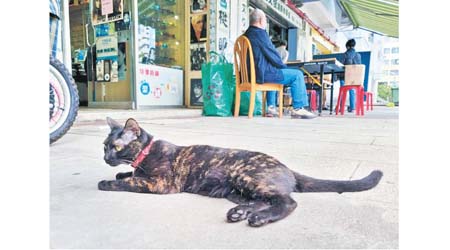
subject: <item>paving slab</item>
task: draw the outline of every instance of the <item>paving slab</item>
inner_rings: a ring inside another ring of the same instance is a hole
[[[361,118],[352,114],[341,116],[327,115],[311,120],[264,118],[201,117],[201,110],[177,109],[166,109],[154,111],[82,110],[73,128],[65,136],[50,147],[50,247],[55,248],[243,248],[349,249],[398,248],[398,108],[377,107]],[[102,192],[97,189],[97,183],[104,179],[113,179],[117,172],[132,171],[129,166],[110,167],[103,162],[103,141],[110,131],[105,121],[106,115],[123,122],[130,117],[136,118],[142,127],[157,137],[179,145],[204,144],[264,152],[274,156],[293,170],[319,178],[342,179],[357,179],[365,176],[375,169],[384,171],[384,177],[376,188],[367,192],[337,194],[329,193],[293,193],[292,197],[299,203],[297,209],[285,219],[260,228],[251,228],[244,222],[232,224],[226,222],[225,213],[235,205],[224,199],[216,199],[186,193],[169,195],[139,194],[124,192]]]

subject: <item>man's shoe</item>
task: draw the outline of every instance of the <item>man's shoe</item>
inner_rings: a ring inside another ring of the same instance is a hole
[[[350,113],[354,112],[352,111],[354,110],[349,107],[351,106],[348,106],[347,111]]]
[[[278,117],[279,115],[277,108],[276,108],[273,106],[269,106],[267,111],[266,114],[267,117]]]
[[[316,115],[310,112],[303,108],[300,109],[295,109],[291,111],[291,118],[311,119],[316,118]]]

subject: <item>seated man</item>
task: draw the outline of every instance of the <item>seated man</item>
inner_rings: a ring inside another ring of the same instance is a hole
[[[291,112],[291,117],[295,118],[309,119],[317,117],[315,115],[304,108],[308,106],[308,99],[303,74],[300,70],[294,69],[287,69],[286,65],[282,62],[281,58],[277,51],[271,42],[269,37],[265,29],[267,24],[266,16],[263,11],[259,9],[255,9],[250,15],[250,25],[244,35],[250,40],[252,47],[255,62],[256,78],[256,82],[261,84],[265,82],[278,83],[285,85],[289,85],[291,88],[291,94],[293,102],[293,109]],[[278,113],[275,107],[275,97],[276,91],[267,91],[267,98],[268,114],[277,117]]]

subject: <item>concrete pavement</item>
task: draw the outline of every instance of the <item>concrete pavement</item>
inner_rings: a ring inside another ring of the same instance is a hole
[[[340,116],[328,115],[326,111],[322,117],[310,120],[267,118],[256,117],[250,120],[245,117],[201,117],[201,110],[179,109],[168,109],[139,111],[95,110],[82,110],[70,132],[50,147],[50,247],[55,248],[306,248],[310,249],[331,248],[398,248],[398,108],[377,107],[362,118],[351,114]],[[105,121],[106,115],[123,122],[129,117],[136,118],[141,126],[156,137],[180,145],[203,144],[265,152],[276,157],[290,168],[303,174],[319,178],[342,179],[357,179],[365,176],[375,169],[384,171],[384,177],[376,188],[365,192],[337,194],[331,193],[293,193],[292,197],[299,203],[297,209],[285,219],[261,228],[251,228],[244,222],[230,224],[226,222],[226,212],[235,205],[224,199],[216,199],[190,194],[158,195],[121,192],[104,192],[97,190],[97,183],[104,179],[113,179],[117,172],[133,170],[128,166],[110,167],[103,162],[103,142],[110,130]]]

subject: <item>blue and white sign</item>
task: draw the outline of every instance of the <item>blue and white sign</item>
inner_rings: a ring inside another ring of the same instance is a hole
[[[176,69],[147,64],[137,63],[136,74],[136,85],[137,108],[145,106],[179,106],[183,105],[183,71],[179,69]]]
[[[149,83],[144,80],[142,82],[141,80],[140,86],[140,90],[141,94],[145,95],[149,95],[147,94],[151,93],[151,91]]]

